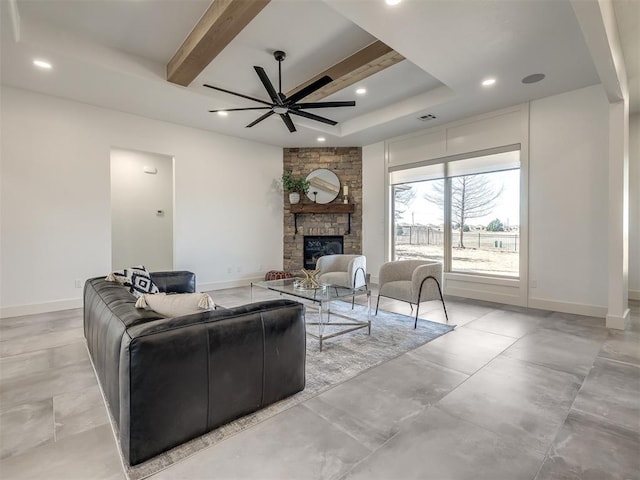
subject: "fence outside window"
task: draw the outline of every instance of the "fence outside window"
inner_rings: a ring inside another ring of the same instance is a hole
[[[496,250],[512,252],[519,252],[520,246],[520,238],[519,233],[509,232],[490,232],[479,230],[473,231],[463,232],[463,243],[466,248],[474,248],[480,250]],[[396,245],[429,245],[442,246],[444,242],[444,232],[440,229],[429,226],[419,225],[396,225],[396,235],[395,239]],[[452,243],[455,248],[458,244],[459,230],[452,230]]]

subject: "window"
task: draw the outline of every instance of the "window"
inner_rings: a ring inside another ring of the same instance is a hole
[[[452,272],[502,276],[519,278],[520,250],[519,217],[520,203],[520,179],[519,150],[501,153],[462,159],[444,161],[391,172],[391,179],[393,186],[393,245],[394,259],[426,259],[442,261],[446,272]]]
[[[434,195],[442,194],[444,183],[442,179],[437,179],[414,183],[401,184],[393,187],[394,197],[394,208],[395,254],[395,259],[425,259],[444,262],[444,224],[442,210],[435,208],[428,208],[428,205],[424,205],[420,208],[412,208],[422,204],[423,195],[428,191],[432,191]]]

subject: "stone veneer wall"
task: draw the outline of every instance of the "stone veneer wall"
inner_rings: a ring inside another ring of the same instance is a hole
[[[298,214],[298,233],[294,232],[294,216],[290,212],[288,193],[284,194],[283,224],[284,230],[283,267],[285,271],[299,271],[303,265],[303,235],[344,235],[344,254],[360,254],[362,250],[362,149],[358,147],[336,147],[334,148],[285,148],[283,152],[283,171],[291,169],[294,176],[306,176],[315,169],[324,168],[331,170],[338,176],[341,186],[339,196],[331,203],[343,203],[342,186],[347,185],[349,190],[349,203],[355,203],[355,210],[351,217],[351,234],[345,235],[348,219],[347,214]],[[306,195],[300,201],[304,203],[313,203]]]

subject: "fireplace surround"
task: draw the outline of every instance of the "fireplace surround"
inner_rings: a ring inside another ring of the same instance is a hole
[[[343,236],[343,254],[362,254],[362,149],[358,147],[324,147],[320,148],[284,148],[283,153],[283,171],[291,169],[294,175],[305,178],[313,170],[325,168],[334,172],[340,180],[342,190],[344,186],[348,186],[348,203],[344,205],[344,199],[341,194],[332,202],[325,204],[317,204],[305,197],[302,204],[289,205],[288,195],[283,194],[283,271],[297,272],[306,267],[303,253],[305,236]]]

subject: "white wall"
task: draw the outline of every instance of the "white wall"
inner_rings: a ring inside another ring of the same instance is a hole
[[[112,270],[119,270],[128,266],[143,265],[150,271],[164,271],[173,269],[173,157],[147,152],[118,149],[112,149],[110,154],[111,188]]]
[[[630,184],[629,205],[629,226],[630,230],[629,235],[629,299],[640,300],[640,112],[630,116],[629,129],[629,180]]]
[[[362,152],[363,215],[363,229],[362,234],[363,252],[367,259],[367,270],[373,282],[377,283],[380,266],[386,261],[385,226],[388,219],[385,214],[386,208],[385,196],[386,188],[385,184],[384,141],[363,147]]]
[[[608,296],[608,115],[608,103],[602,87],[598,85],[530,102],[530,172],[529,249],[530,280],[537,280],[537,289],[530,289],[529,306],[605,316]]]
[[[75,280],[106,274],[111,267],[110,196],[110,149],[114,147],[172,155],[175,159],[175,268],[195,271],[201,290],[237,284],[282,265],[282,196],[274,188],[272,180],[280,177],[282,168],[282,149],[275,147],[11,88],[2,87],[1,132],[0,224],[2,233],[0,249],[0,315],[5,316],[79,306],[82,290],[74,287]]]

